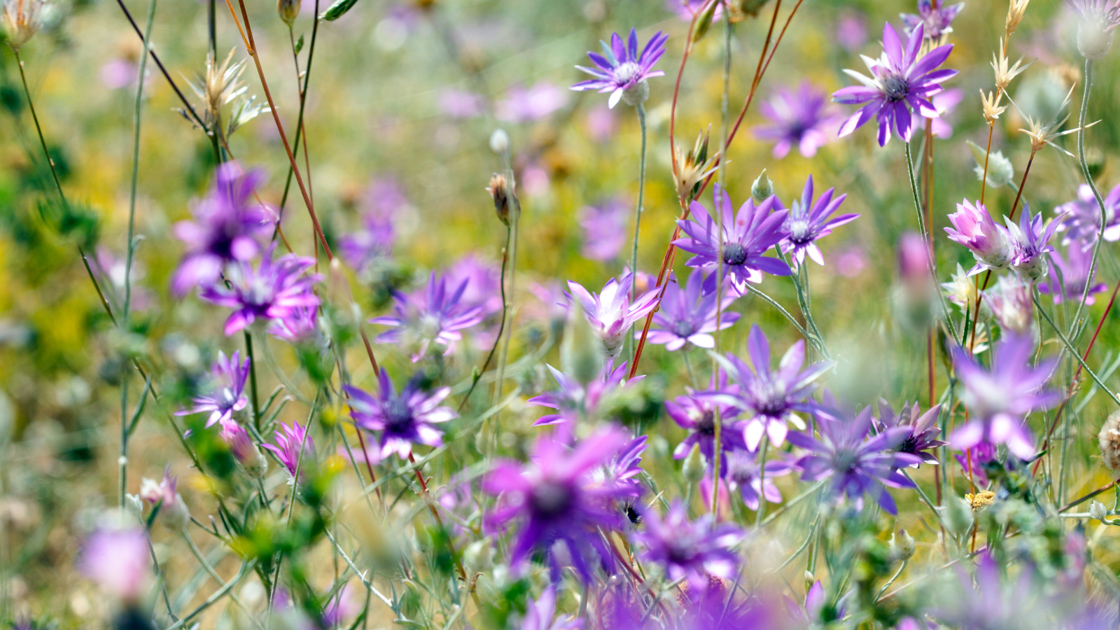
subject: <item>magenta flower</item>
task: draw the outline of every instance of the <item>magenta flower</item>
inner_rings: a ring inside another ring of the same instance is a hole
[[[171,283],[173,293],[180,297],[199,285],[205,287],[219,280],[224,265],[233,262],[248,262],[262,252],[261,240],[270,234],[275,220],[273,211],[254,200],[256,191],[264,175],[258,170],[241,175],[235,163],[230,162],[220,166],[216,171],[214,184],[207,196],[192,203],[193,220],[178,222],[174,228],[176,236],[185,243],[187,249],[184,259],[173,276]]]
[[[369,431],[380,431],[381,457],[384,458],[395,452],[401,459],[407,459],[411,453],[413,444],[423,444],[429,446],[438,446],[442,444],[442,432],[435,425],[457,418],[455,411],[439,404],[451,393],[449,386],[430,391],[422,390],[415,379],[407,384],[399,394],[386,371],[382,369],[379,374],[379,386],[377,395],[373,396],[358,388],[350,386],[344,386],[355,425],[359,428]]]
[[[597,67],[591,68],[576,66],[580,70],[596,78],[575,84],[571,88],[576,91],[595,90],[601,93],[611,92],[608,104],[611,109],[624,97],[627,104],[635,106],[645,101],[648,96],[648,86],[647,79],[664,75],[663,71],[654,71],[653,67],[664,53],[668,36],[659,31],[651,38],[639,55],[636,31],[632,28],[625,46],[618,33],[612,34],[611,46],[601,42],[604,55],[589,51],[588,56]]]
[[[911,111],[928,118],[937,118],[938,112],[928,99],[942,91],[941,83],[956,75],[957,71],[949,69],[936,70],[946,60],[952,49],[952,45],[939,46],[918,59],[925,27],[920,25],[911,33],[905,51],[894,28],[886,23],[883,32],[884,54],[876,60],[863,57],[872,77],[848,69],[844,72],[863,85],[843,88],[832,95],[835,102],[847,104],[866,104],[842,124],[839,130],[839,137],[847,136],[876,116],[878,124],[878,143],[884,147],[890,139],[892,125],[902,140],[909,143],[914,127]]]
[[[433,270],[425,291],[407,295],[395,292],[395,314],[371,319],[368,323],[389,326],[394,329],[378,335],[377,341],[383,343],[402,343],[413,352],[412,361],[416,362],[425,355],[431,345],[444,348],[444,354],[450,353],[455,342],[462,339],[461,330],[472,327],[482,321],[485,316],[480,306],[464,304],[462,298],[467,288],[468,281],[464,280],[449,290],[447,278],[439,278]]]
[[[368,269],[377,262],[389,259],[396,237],[391,213],[384,213],[375,207],[366,211],[362,217],[362,225],[358,230],[344,235],[339,242],[339,255],[351,268],[360,273]]]
[[[143,597],[151,576],[151,560],[146,532],[140,528],[117,529],[104,528],[96,531],[85,540],[78,561],[78,568],[81,573],[98,584],[106,593],[130,605],[138,604]]]
[[[977,263],[969,272],[970,276],[985,270],[1001,270],[1011,264],[1015,255],[1015,251],[1011,236],[1006,228],[996,223],[986,207],[978,202],[974,204],[966,199],[963,204],[957,203],[957,212],[948,215],[952,226],[944,228],[951,240],[965,246],[972,252]]]
[[[631,325],[642,319],[657,305],[658,292],[654,289],[639,295],[631,304],[630,289],[632,285],[632,275],[628,272],[622,276],[621,283],[612,277],[598,294],[591,293],[581,285],[573,281],[568,282],[569,292],[568,296],[571,306],[577,303],[582,307],[585,317],[602,340],[608,358],[616,358],[619,354],[626,334]]]
[[[930,100],[939,115],[930,121],[932,134],[938,138],[947,139],[952,137],[954,130],[952,124],[950,124],[948,116],[964,99],[964,91],[958,88],[953,88],[942,92],[934,96]]]
[[[584,626],[584,620],[575,618],[556,618],[556,585],[550,585],[536,601],[530,600],[527,605],[525,615],[521,623],[520,630],[581,630]]]
[[[732,489],[737,490],[746,507],[758,511],[762,497],[769,503],[782,503],[782,494],[774,482],[775,478],[787,475],[797,469],[791,463],[780,459],[768,459],[765,464],[765,475],[762,474],[762,467],[757,456],[745,450],[735,450],[727,452],[726,478],[730,483]]]
[[[986,369],[959,347],[954,352],[954,368],[960,381],[965,385],[962,400],[970,412],[970,422],[956,429],[950,437],[951,446],[958,449],[969,449],[984,441],[997,445],[1006,444],[1011,452],[1022,459],[1035,455],[1034,443],[1024,418],[1033,411],[1048,409],[1062,398],[1058,390],[1043,390],[1057,362],[1057,358],[1046,359],[1033,367],[1029,363],[1034,353],[1034,343],[1028,335],[1005,335],[995,347],[991,370]]]
[[[696,255],[687,262],[689,267],[715,272],[722,257],[724,278],[729,278],[733,288],[740,293],[744,292],[746,283],[760,283],[763,273],[781,276],[791,275],[787,264],[776,258],[762,256],[786,236],[782,228],[789,211],[774,208],[776,197],[772,196],[757,206],[750,197],[740,208],[737,215],[733,215],[730,199],[722,188],[716,184],[713,194],[714,204],[722,219],[722,240],[717,232],[717,223],[700,202],[692,201],[690,208],[693,220],[679,220],[678,224],[686,236],[673,242],[675,246]],[[716,291],[716,273],[710,273],[703,287],[705,294]]]
[[[1054,251],[1053,247],[1049,244],[1057,228],[1067,216],[1063,214],[1059,214],[1044,225],[1042,214],[1031,216],[1029,205],[1025,203],[1017,226],[1009,220],[1005,220],[1013,247],[1012,267],[1024,277],[1033,281],[1044,277],[1048,272],[1045,255]]]
[[[826,99],[827,95],[807,81],[803,81],[796,91],[784,86],[775,88],[769,99],[760,104],[760,112],[770,121],[771,125],[754,128],[754,135],[758,138],[774,142],[773,155],[777,160],[784,157],[796,147],[802,156],[808,158],[815,156],[818,150],[833,139],[839,123],[838,115]]]
[[[647,337],[648,343],[665,344],[667,350],[676,351],[688,344],[701,348],[710,349],[715,347],[715,340],[712,334],[717,331],[717,294],[712,292],[703,297],[701,289],[705,280],[703,270],[693,270],[683,288],[672,280],[666,290],[658,311],[654,316],[653,325]],[[719,318],[719,330],[727,329],[740,319],[740,313],[725,312],[737,297],[728,291],[723,297],[722,312]],[[636,332],[636,338],[640,338],[640,332]]]
[[[804,262],[806,255],[819,265],[824,265],[823,255],[816,244],[817,240],[831,234],[833,228],[850,222],[858,218],[859,214],[847,214],[836,217],[832,217],[846,199],[846,194],[833,198],[834,188],[829,188],[813,203],[813,180],[811,174],[806,183],[800,200],[794,200],[783,226],[786,236],[780,244],[784,253],[791,254],[795,268]]]
[[[996,446],[986,441],[982,441],[962,453],[954,456],[960,465],[964,476],[972,480],[979,486],[987,486],[989,482],[986,471],[986,463],[997,461]],[[971,460],[971,471],[969,466]]]
[[[818,406],[809,398],[816,386],[813,382],[834,366],[831,361],[822,361],[802,370],[805,357],[805,345],[803,340],[797,341],[783,356],[776,371],[771,371],[771,356],[769,343],[765,335],[757,325],[753,325],[748,338],[748,350],[753,369],[735,355],[717,356],[718,362],[739,387],[732,397],[734,404],[745,412],[743,439],[748,450],[756,452],[765,434],[774,446],[781,447],[786,438],[789,423],[801,431],[807,427],[797,413],[813,412]]]
[[[1038,283],[1039,292],[1051,294],[1054,304],[1060,303],[1065,300],[1080,301],[1085,293],[1085,286],[1091,282],[1089,276],[1092,264],[1091,250],[1083,249],[1077,244],[1071,243],[1067,250],[1066,258],[1056,251],[1050,251],[1049,282]],[[1095,301],[1093,295],[1108,290],[1108,285],[1104,283],[1096,283],[1090,287],[1085,301],[1086,305],[1092,305]]]
[[[280,319],[273,320],[266,331],[270,334],[293,344],[301,344],[319,340],[323,337],[319,328],[319,307],[298,307],[287,317]]]
[[[219,436],[229,447],[231,453],[237,461],[246,471],[250,471],[254,475],[259,476],[267,472],[268,462],[252,440],[245,428],[235,421],[221,422]]]
[[[267,449],[273,453],[277,460],[287,469],[293,480],[299,469],[301,480],[309,462],[314,462],[316,457],[313,439],[307,433],[306,428],[297,422],[290,425],[280,421],[280,428],[274,432],[275,445],[268,443],[262,444],[263,448]],[[301,452],[303,456],[302,470],[300,470]]]
[[[274,245],[264,254],[256,270],[247,262],[238,261],[228,265],[225,274],[228,285],[218,282],[201,290],[200,298],[218,305],[235,309],[225,323],[224,332],[229,336],[260,320],[273,321],[292,317],[300,307],[317,307],[320,299],[313,293],[313,285],[322,278],[319,274],[306,274],[316,263],[312,258],[288,254],[273,261]]]
[[[952,32],[951,23],[965,6],[964,2],[938,8],[934,8],[932,0],[917,0],[918,15],[902,13],[899,16],[904,25],[905,35],[910,36],[920,27],[924,27],[924,35],[935,43],[942,41],[942,37]]]
[[[614,260],[625,243],[629,209],[629,202],[623,198],[617,197],[606,200],[596,206],[587,206],[581,209],[579,220],[583,235],[582,255],[588,259],[604,262]]]
[[[570,448],[562,441],[546,435],[538,439],[529,462],[523,466],[514,462],[498,462],[483,480],[482,487],[485,492],[499,497],[498,506],[485,516],[484,527],[490,532],[512,522],[520,522],[520,532],[510,554],[510,566],[520,566],[536,549],[544,552],[550,560],[553,582],[560,580],[561,558],[556,555],[556,544],[562,542],[573,566],[585,581],[589,581],[596,561],[610,571],[614,565],[612,555],[602,541],[598,528],[617,529],[622,525],[620,514],[611,504],[630,496],[631,489],[595,479],[594,471],[609,461],[627,442],[627,436],[621,429],[609,427],[600,430]]]
[[[182,416],[200,413],[209,413],[205,427],[208,428],[219,422],[226,422],[231,420],[234,414],[245,408],[249,404],[244,392],[250,369],[250,359],[247,357],[241,362],[239,352],[235,351],[231,356],[227,357],[223,352],[219,352],[218,358],[212,366],[207,393],[193,399],[194,406],[189,409],[178,411],[175,415]]]
[[[546,365],[559,387],[556,391],[543,393],[528,400],[527,404],[554,409],[556,413],[544,415],[534,422],[534,426],[544,426],[576,421],[581,417],[593,417],[601,400],[606,396],[638,382],[642,377],[627,380],[627,363],[623,362],[615,368],[613,359],[607,361],[598,377],[585,387],[576,380],[561,372],[550,365]]]
[[[1101,226],[1101,211],[1091,188],[1086,184],[1081,184],[1078,189],[1078,198],[1055,208],[1057,213],[1065,213],[1068,217],[1058,229],[1063,232],[1062,245],[1075,244],[1085,250],[1090,250],[1100,236]],[[1104,199],[1105,213],[1105,224],[1104,237],[1106,241],[1114,242],[1120,239],[1120,184],[1117,184]]]
[[[718,524],[711,513],[705,514],[694,521],[688,520],[688,508],[678,500],[673,503],[663,519],[652,509],[643,512],[644,531],[636,535],[637,542],[645,548],[641,555],[644,560],[663,567],[669,581],[686,580],[692,593],[700,593],[708,588],[709,576],[726,579],[733,578],[739,563],[737,554],[732,549],[743,537],[743,532],[731,523]]]

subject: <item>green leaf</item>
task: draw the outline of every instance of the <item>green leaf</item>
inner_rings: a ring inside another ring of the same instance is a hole
[[[347,13],[357,2],[357,0],[337,0],[334,4],[327,9],[321,16],[321,19],[328,21],[335,21]]]
[[[295,45],[295,54],[298,55],[302,50],[304,46],[304,42],[305,42],[303,33],[301,34],[297,41]]]

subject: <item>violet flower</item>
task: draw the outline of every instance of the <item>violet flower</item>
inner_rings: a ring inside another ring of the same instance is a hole
[[[961,467],[963,476],[974,481],[977,486],[984,487],[989,483],[986,470],[986,464],[997,460],[996,446],[986,441],[982,441],[962,453],[954,456]]]
[[[954,130],[947,117],[964,99],[964,91],[958,88],[954,88],[943,91],[930,99],[938,113],[938,117],[931,120],[931,134],[940,139],[948,139],[952,137]]]
[[[1038,283],[1039,292],[1051,294],[1054,304],[1067,300],[1080,301],[1085,293],[1085,286],[1091,282],[1089,276],[1092,265],[1092,255],[1090,250],[1083,249],[1077,244],[1070,244],[1065,258],[1056,251],[1050,251],[1049,282]],[[1108,285],[1104,283],[1096,283],[1090,287],[1085,300],[1085,305],[1092,305],[1095,301],[1093,295],[1107,290]]]
[[[721,371],[719,387],[713,382],[709,391],[697,392],[687,387],[688,394],[665,401],[666,412],[677,425],[689,432],[688,436],[678,444],[673,453],[674,459],[685,459],[696,445],[710,467],[714,465],[715,445],[715,413],[719,410],[721,421],[721,471],[726,472],[727,468],[724,464],[728,451],[745,448],[742,437],[744,424],[737,419],[739,411],[726,396],[716,393],[737,391],[727,386],[727,375]]]
[[[303,455],[302,471],[300,469],[300,478],[302,479],[309,463],[315,461],[315,448],[313,440],[307,433],[306,428],[297,422],[290,425],[284,422],[280,422],[280,428],[274,432],[275,445],[270,443],[262,444],[262,447],[272,452],[276,458],[288,471],[293,482],[301,464],[301,452]]]
[[[267,332],[272,335],[293,344],[303,344],[324,339],[319,326],[319,307],[299,307],[294,309],[288,317],[274,320],[268,327]]]
[[[738,392],[733,395],[734,404],[744,411],[743,439],[748,450],[756,452],[765,434],[774,446],[781,447],[787,436],[788,424],[792,424],[800,431],[807,427],[797,413],[814,411],[818,405],[808,398],[816,387],[814,382],[834,365],[829,361],[818,362],[803,370],[805,355],[804,339],[797,341],[783,356],[776,371],[771,371],[771,357],[769,343],[765,335],[757,325],[753,325],[748,338],[748,351],[753,368],[733,354],[715,357],[731,379],[739,385]]]
[[[796,469],[791,463],[780,459],[768,459],[765,463],[765,474],[762,474],[762,467],[757,456],[745,450],[735,450],[727,452],[726,479],[730,482],[732,489],[738,491],[747,509],[758,511],[762,497],[769,503],[782,503],[782,494],[774,482],[775,478],[787,475]]]
[[[584,620],[570,617],[564,618],[556,618],[556,585],[550,585],[536,601],[530,600],[527,605],[525,615],[521,621],[520,630],[581,630],[584,626]]]
[[[596,482],[593,472],[605,463],[627,443],[625,431],[609,426],[580,441],[572,448],[550,436],[539,437],[529,463],[523,465],[509,461],[497,463],[483,480],[482,487],[485,492],[499,497],[498,506],[486,515],[484,525],[489,532],[515,521],[521,523],[520,532],[511,552],[510,566],[519,566],[536,550],[543,551],[549,559],[553,581],[559,581],[561,568],[555,545],[562,542],[575,569],[585,581],[589,581],[596,560],[609,571],[613,570],[614,562],[611,553],[603,543],[598,528],[618,528],[622,524],[618,511],[611,508],[612,502],[629,496],[629,490],[610,483]]]
[[[1065,0],[1078,19],[1077,43],[1079,51],[1086,59],[1095,60],[1103,58],[1111,49],[1113,33],[1120,24],[1120,0]]]
[[[1029,364],[1036,348],[1030,336],[1013,334],[1004,337],[995,347],[991,370],[986,369],[960,348],[954,349],[954,369],[964,386],[962,400],[971,413],[969,422],[957,428],[950,437],[950,442],[955,449],[969,449],[984,441],[994,444],[1006,444],[1013,454],[1025,459],[1035,455],[1034,444],[1024,418],[1032,411],[1048,409],[1062,398],[1058,390],[1043,390],[1057,362],[1057,358],[1043,360],[1033,367]]]
[[[824,265],[823,255],[815,241],[832,234],[832,229],[850,222],[858,218],[859,214],[846,214],[836,217],[832,217],[846,199],[846,193],[833,198],[834,188],[829,188],[813,203],[813,179],[810,175],[805,185],[801,198],[793,202],[783,226],[786,235],[781,243],[782,251],[788,254],[792,253],[793,264],[796,269],[803,263],[806,255],[819,265]]]
[[[1081,184],[1078,189],[1077,199],[1058,206],[1055,210],[1060,214],[1065,213],[1068,217],[1058,229],[1063,232],[1062,245],[1075,244],[1085,250],[1090,250],[1101,234],[1101,211],[1091,188],[1086,184]],[[1104,239],[1111,242],[1120,241],[1120,183],[1108,193],[1104,199],[1105,213],[1105,224]]]
[[[376,397],[350,385],[344,387],[355,425],[367,431],[380,431],[381,457],[386,457],[395,452],[402,459],[407,459],[411,453],[413,443],[436,447],[442,444],[442,432],[435,425],[457,418],[455,411],[439,404],[450,394],[449,386],[430,391],[422,390],[413,379],[399,393],[383,367],[379,374],[379,385]]]
[[[774,209],[776,197],[772,196],[758,205],[750,197],[740,208],[737,215],[733,215],[731,202],[727,194],[719,185],[715,185],[713,194],[714,204],[722,220],[722,239],[717,232],[717,223],[700,202],[693,201],[690,206],[693,220],[681,220],[677,222],[686,236],[672,242],[680,249],[695,254],[686,264],[691,267],[715,272],[722,257],[724,278],[729,278],[733,288],[740,293],[744,292],[746,283],[760,283],[763,273],[780,276],[790,275],[791,271],[786,263],[776,258],[762,256],[786,236],[782,227],[789,212],[783,209]],[[705,294],[716,291],[717,273],[710,273],[703,287]]]
[[[640,104],[648,98],[648,86],[647,79],[664,75],[663,71],[654,71],[653,67],[664,53],[668,36],[659,31],[654,35],[639,54],[636,31],[632,28],[625,46],[618,33],[612,34],[611,45],[601,42],[604,55],[589,51],[588,55],[597,68],[575,67],[580,70],[596,78],[575,84],[571,89],[576,91],[595,90],[601,93],[611,92],[608,104],[611,109],[623,98],[628,105],[635,106]]]
[[[1023,628],[1060,627],[1060,624],[1052,626],[1039,625],[1038,620],[1047,618],[1050,607],[1032,597],[1032,582],[1038,578],[1030,563],[1024,563],[1023,569],[1017,579],[1005,581],[1001,574],[1001,567],[986,550],[976,562],[975,576],[965,569],[957,567],[958,586],[936,607],[934,616],[938,620],[961,630],[988,630],[994,628]]]
[[[347,264],[359,273],[363,272],[379,261],[386,260],[390,257],[396,236],[391,216],[385,216],[379,212],[367,210],[362,217],[362,224],[359,230],[345,234],[339,241],[339,255]]]
[[[965,6],[963,2],[938,8],[933,7],[933,0],[917,0],[918,15],[902,13],[898,15],[903,23],[905,34],[910,37],[920,26],[924,28],[924,35],[935,43],[943,41],[943,37],[952,32],[951,23]]]
[[[149,552],[147,535],[143,529],[137,528],[117,529],[103,528],[94,532],[84,541],[77,564],[81,573],[98,584],[104,592],[130,605],[138,604],[142,599],[150,578],[151,558]]]
[[[712,334],[717,331],[717,293],[702,294],[702,285],[705,281],[703,270],[695,269],[690,274],[684,288],[674,281],[670,282],[661,301],[659,311],[654,315],[653,326],[648,334],[647,342],[664,345],[669,352],[676,351],[689,344],[701,348],[710,349],[715,347],[715,339]],[[725,312],[737,297],[728,291],[723,297],[718,330],[727,329],[740,319],[740,313]],[[636,339],[641,337],[641,332],[636,332]]]
[[[601,400],[607,395],[638,382],[642,377],[627,380],[627,363],[623,362],[615,368],[614,360],[607,360],[599,376],[585,387],[575,379],[549,365],[546,366],[559,386],[558,390],[540,394],[528,400],[527,404],[554,409],[556,413],[544,415],[534,422],[534,426],[544,426],[577,421],[581,416],[593,417]]]
[[[175,412],[176,417],[209,412],[205,427],[208,428],[219,422],[226,422],[231,420],[234,414],[244,409],[249,402],[245,394],[245,387],[250,371],[250,360],[248,356],[242,362],[238,350],[228,357],[221,351],[212,367],[206,394],[193,398],[193,406],[189,409]]]
[[[1028,205],[1024,201],[1024,205],[1018,226],[1006,219],[1008,233],[1011,238],[1014,255],[1012,262],[1013,268],[1026,278],[1033,281],[1044,277],[1048,271],[1044,255],[1054,251],[1053,247],[1049,244],[1057,228],[1067,216],[1063,214],[1059,214],[1044,225],[1042,214],[1032,216]]]
[[[694,521],[689,520],[687,506],[678,500],[673,502],[663,519],[652,509],[643,514],[644,530],[636,536],[637,542],[646,547],[640,556],[647,562],[660,565],[664,568],[667,579],[671,581],[686,580],[690,591],[696,593],[706,590],[710,576],[725,579],[733,579],[738,565],[738,556],[732,549],[743,537],[743,532],[733,524],[716,522],[712,514],[706,513]]]
[[[394,292],[395,314],[371,319],[368,323],[389,326],[394,328],[376,337],[379,343],[402,343],[413,352],[411,361],[416,362],[425,355],[431,345],[445,348],[444,354],[450,353],[455,342],[462,339],[461,330],[472,327],[482,321],[485,316],[481,306],[464,304],[462,298],[468,283],[467,279],[450,287],[446,277],[439,278],[433,270],[425,290],[410,295]]]
[[[867,439],[872,422],[870,406],[853,416],[844,410],[816,411],[819,440],[806,433],[791,433],[788,437],[791,443],[810,452],[798,460],[797,464],[802,470],[802,481],[831,480],[831,492],[838,498],[845,495],[860,507],[865,494],[875,499],[883,510],[893,515],[897,514],[897,506],[885,487],[914,487],[912,483],[897,471],[899,467],[920,463],[922,458],[896,450],[911,432],[908,427],[894,427]]]
[[[803,157],[810,158],[815,156],[818,150],[832,140],[840,119],[827,100],[827,94],[808,81],[803,81],[795,91],[785,86],[775,88],[769,99],[760,104],[760,112],[770,121],[771,125],[754,128],[754,134],[757,138],[774,142],[773,155],[775,159],[782,159],[795,147]]]
[[[497,265],[480,259],[472,253],[456,261],[444,274],[445,281],[452,287],[464,282],[466,286],[460,298],[461,304],[467,308],[478,306],[486,318],[502,311],[501,282],[501,268]]]
[[[957,212],[948,215],[952,226],[944,228],[951,240],[967,247],[972,253],[977,262],[969,272],[970,276],[985,270],[1002,270],[1012,263],[1015,253],[1011,237],[1006,228],[996,223],[986,207],[978,202],[974,204],[966,199],[963,204],[957,203]]]
[[[312,258],[288,254],[273,261],[274,245],[265,252],[256,270],[246,262],[237,261],[228,265],[225,273],[229,286],[219,282],[203,289],[200,294],[201,298],[217,305],[235,309],[225,322],[224,333],[229,336],[260,320],[274,321],[294,316],[300,307],[317,307],[320,299],[313,293],[313,285],[322,278],[319,274],[306,274],[316,263]]]
[[[218,280],[226,263],[250,261],[262,252],[261,240],[273,230],[274,212],[255,201],[255,194],[264,176],[259,170],[241,174],[236,163],[229,162],[216,169],[214,185],[206,196],[192,204],[193,219],[177,223],[174,228],[176,236],[185,243],[187,250],[184,258],[171,280],[172,292],[179,297],[198,286],[207,286]]]
[[[646,316],[657,304],[658,290],[651,290],[639,295],[631,304],[630,289],[632,285],[632,275],[628,272],[622,276],[621,282],[612,277],[598,294],[591,293],[581,285],[573,281],[568,282],[570,303],[577,303],[581,306],[585,316],[602,341],[608,358],[615,358],[620,354],[625,336],[631,326]]]
[[[878,59],[863,57],[872,77],[850,70],[844,71],[863,85],[843,88],[833,94],[833,101],[846,104],[866,104],[843,123],[838,132],[839,137],[847,136],[876,116],[878,124],[878,143],[884,147],[890,139],[892,125],[902,140],[909,143],[914,127],[911,111],[927,118],[937,118],[938,112],[928,99],[942,90],[941,83],[956,75],[957,70],[945,69],[937,70],[951,52],[952,45],[941,46],[918,58],[924,34],[924,26],[920,25],[911,33],[905,51],[894,28],[887,22],[883,30],[884,54]]]
[[[580,210],[580,224],[583,236],[582,255],[587,259],[603,262],[611,261],[618,255],[626,240],[625,229],[628,221],[629,203],[626,199],[616,197],[607,200],[595,206],[586,206]]]
[[[898,427],[906,428],[907,433],[903,441],[896,446],[897,452],[917,456],[923,463],[937,465],[939,462],[931,450],[948,443],[939,439],[941,431],[936,423],[940,412],[940,405],[936,405],[922,414],[917,401],[912,405],[905,401],[897,415],[886,400],[879,399],[879,418],[875,419],[874,424],[877,432],[882,433]]]

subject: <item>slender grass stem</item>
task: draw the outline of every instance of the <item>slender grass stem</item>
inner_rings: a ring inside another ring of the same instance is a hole
[[[510,340],[513,334],[514,324],[513,315],[509,314],[515,299],[517,253],[521,207],[516,191],[516,181],[508,150],[502,154],[505,178],[509,186],[511,203],[509,224],[510,230],[508,248],[509,252],[508,271],[508,290],[503,289],[503,321],[508,322],[502,342],[491,404],[497,403],[502,398],[509,351]],[[497,438],[500,427],[500,411],[494,415],[493,431],[494,447],[496,451]]]
[[[722,337],[720,327],[723,303],[722,297],[724,278],[723,242],[724,234],[722,202],[728,202],[726,186],[726,153],[729,140],[729,108],[732,55],[732,20],[724,19],[724,41],[723,87],[721,99],[720,156],[718,175],[719,188],[714,203],[714,211],[717,223],[716,278],[716,291],[715,352],[718,356],[722,351]],[[720,471],[722,457],[723,429],[722,415],[720,405],[715,405],[714,421],[713,489],[710,504],[710,511],[719,519],[718,506]],[[714,382],[719,383],[719,366],[713,356],[712,372]]]
[[[906,165],[919,227],[924,241],[929,242],[931,237],[926,228],[925,214],[919,196],[917,183],[913,167],[913,160],[909,141],[904,143]],[[957,338],[957,332],[942,291],[936,291],[940,303],[942,316],[953,338]],[[927,259],[932,279],[936,286],[938,279],[936,261],[931,250],[927,248]]]
[[[1090,375],[1093,380],[1106,394],[1115,403],[1120,407],[1120,398],[1106,385],[1102,381],[1092,369],[1087,364],[1070,340],[1063,334],[1048,312],[1044,308],[1039,300],[1036,289],[1035,288],[1033,298],[1036,308],[1051,327],[1070,353],[1078,362],[1082,370]]]
[[[632,303],[637,300],[638,253],[639,247],[640,227],[643,211],[647,145],[647,134],[646,113],[643,103],[638,103],[635,108],[639,123],[641,138],[637,202],[634,231],[630,262],[631,282],[630,290]],[[634,349],[634,337],[635,327],[632,323],[626,339],[626,346],[631,349],[629,356],[631,362],[635,360]]]

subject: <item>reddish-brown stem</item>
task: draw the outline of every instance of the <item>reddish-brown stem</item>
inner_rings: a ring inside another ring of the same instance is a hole
[[[1120,485],[1120,479],[1117,479],[1073,501],[1059,509],[1058,512],[1061,513],[1066,511],[1084,502],[1105,492],[1115,485]]]
[[[408,458],[409,462],[414,465],[414,472],[421,488],[422,497],[427,505],[436,522],[440,529],[444,529],[444,524],[440,515],[429,492],[427,484],[420,469],[416,462],[414,455],[410,452]],[[465,584],[469,584],[466,572],[461,559],[456,552],[454,548],[454,543],[449,537],[447,542],[451,555],[455,558],[456,566],[460,578]],[[477,595],[472,592],[477,605],[478,603]]]
[[[356,431],[358,436],[360,448],[362,449],[363,457],[365,461],[371,484],[376,484],[376,477],[372,468],[368,451],[367,450],[362,431],[359,427]],[[375,490],[381,505],[384,509],[384,502],[380,487],[376,487]]]
[[[989,132],[987,140],[987,145],[984,164],[983,175],[981,182],[982,185],[980,199],[979,198],[980,204],[984,203],[986,191],[987,175],[993,135],[994,129],[994,120],[989,125]]]

